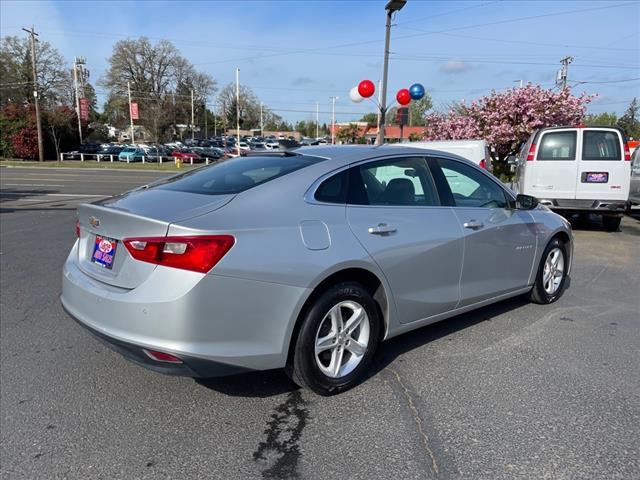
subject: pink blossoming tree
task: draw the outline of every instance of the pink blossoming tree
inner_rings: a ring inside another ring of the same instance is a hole
[[[451,111],[446,115],[435,113],[427,116],[425,134],[426,140],[485,139],[494,150],[498,161],[495,165],[498,173],[506,173],[506,157],[517,152],[518,148],[534,130],[542,127],[564,125],[575,125],[581,122],[585,114],[587,104],[594,98],[586,93],[579,96],[572,95],[569,89],[559,90],[544,89],[536,85],[529,84],[522,88],[513,88],[503,92],[494,92],[467,105],[463,102],[455,111]]]

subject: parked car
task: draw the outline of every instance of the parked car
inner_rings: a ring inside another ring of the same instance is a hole
[[[631,170],[630,154],[624,133],[615,127],[580,127],[554,127],[541,129],[532,134],[521,150],[517,158],[510,160],[516,164],[514,187],[515,191],[539,198],[541,203],[556,211],[566,214],[596,214],[602,217],[604,228],[609,231],[618,231],[629,198]]]
[[[156,162],[159,162],[161,157],[165,161],[172,161],[171,154],[164,146],[151,145],[139,148],[137,153],[134,154],[132,161]]]
[[[108,161],[113,158],[117,159],[120,153],[124,148],[123,146],[119,145],[112,145],[105,148],[100,149],[97,154],[99,160],[104,161]]]
[[[137,153],[139,158],[143,154],[142,150],[135,146],[128,146],[121,150],[118,156],[118,161],[130,162],[134,162],[135,160],[134,158]]]
[[[523,293],[536,303],[549,304],[561,297],[571,267],[573,244],[569,221],[537,204],[533,196],[516,196],[489,173],[456,155],[406,147],[307,147],[304,153],[242,157],[164,180],[125,194],[78,207],[78,238],[63,267],[62,305],[78,322],[134,362],[163,373],[205,377],[285,367],[295,382],[325,396],[354,386],[364,376],[382,340]]]
[[[458,155],[489,171],[493,170],[492,162],[488,145],[485,140],[446,140],[444,141],[424,141],[412,142],[408,145],[399,143],[389,145],[400,146],[410,146],[414,148],[421,148],[442,151]]]
[[[630,187],[629,200],[630,204],[640,205],[640,147],[637,147],[634,151],[631,160],[631,170]]]
[[[219,149],[215,148],[198,147],[194,149],[194,153],[196,153],[203,159],[207,159],[210,161],[215,161],[221,158],[222,156]]]
[[[194,163],[202,161],[202,157],[190,149],[186,148],[178,149],[171,152],[171,157],[174,157],[174,159],[180,159],[184,163],[189,163],[193,162]]]

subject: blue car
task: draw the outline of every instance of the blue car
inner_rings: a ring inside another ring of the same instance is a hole
[[[134,158],[135,155],[140,153],[140,149],[136,148],[138,147],[133,147],[130,146],[126,147],[119,153],[118,158],[119,161],[128,162],[126,161],[131,162],[135,161]]]

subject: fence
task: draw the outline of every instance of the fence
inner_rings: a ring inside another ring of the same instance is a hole
[[[118,155],[96,154],[74,153],[60,153],[60,161],[78,160],[82,162],[86,161],[107,162],[114,163],[114,157],[117,162],[136,163],[157,163],[162,164],[164,159],[177,165],[180,163],[182,164],[187,163],[191,165],[202,162],[208,165],[213,162],[216,162],[224,158],[221,158],[213,160],[208,158],[203,159],[199,158],[194,162],[194,158],[192,157],[185,159],[173,156],[164,156],[154,157],[159,160],[155,161],[145,160],[145,156],[142,156],[140,161],[132,160],[128,157],[121,160]]]

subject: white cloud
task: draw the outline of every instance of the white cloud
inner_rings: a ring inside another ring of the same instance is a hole
[[[471,67],[469,64],[461,60],[450,59],[445,64],[441,65],[440,70],[445,73],[451,74],[455,74],[462,73],[470,69]]]

